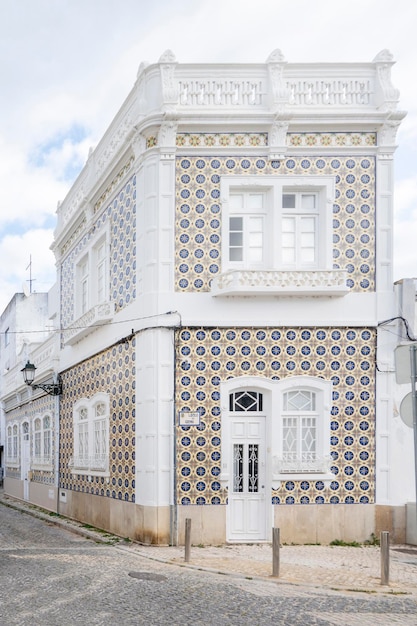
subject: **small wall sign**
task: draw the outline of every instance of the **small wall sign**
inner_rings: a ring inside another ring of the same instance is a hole
[[[179,425],[182,426],[198,426],[200,423],[200,414],[197,410],[197,412],[192,412],[180,411],[179,414]]]

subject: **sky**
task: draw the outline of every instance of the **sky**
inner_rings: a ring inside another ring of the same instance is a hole
[[[32,287],[32,291],[47,291],[55,282],[55,259],[50,247],[53,241],[57,203],[62,201],[87,159],[90,147],[95,147],[134,84],[140,62],[156,63],[167,48],[172,50],[179,63],[264,63],[273,50],[280,48],[287,62],[371,62],[382,49],[389,49],[396,62],[392,70],[392,82],[400,92],[399,109],[408,111],[397,135],[398,148],[395,154],[394,253],[394,280],[417,276],[417,48],[417,2],[411,0],[205,0],[0,0],[0,314],[16,292]]]

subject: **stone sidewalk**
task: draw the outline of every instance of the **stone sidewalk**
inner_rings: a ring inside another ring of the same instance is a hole
[[[0,489],[0,504],[19,510],[82,535],[95,541],[114,545],[118,548],[152,560],[168,563],[178,567],[187,567],[248,579],[262,579],[281,584],[298,585],[323,590],[337,590],[351,592],[402,594],[413,595],[417,600],[417,546],[391,545],[390,553],[389,585],[381,585],[381,551],[377,545],[358,546],[282,545],[279,552],[280,562],[279,577],[272,577],[272,544],[248,544],[214,546],[191,546],[189,563],[185,562],[185,547],[146,546],[133,542],[129,542],[110,534],[54,514],[6,495]]]

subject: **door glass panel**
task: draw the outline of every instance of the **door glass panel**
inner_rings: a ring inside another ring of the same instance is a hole
[[[243,492],[243,444],[234,444],[233,449],[233,492]]]
[[[263,411],[263,394],[256,392],[245,391],[241,392],[235,392],[229,395],[229,411]]]
[[[251,493],[257,493],[259,490],[258,469],[259,455],[259,444],[248,444],[248,491]]]

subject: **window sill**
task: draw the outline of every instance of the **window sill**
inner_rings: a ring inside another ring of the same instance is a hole
[[[97,477],[109,478],[111,473],[107,470],[109,469],[104,470],[100,470],[87,468],[72,468],[70,473],[74,476],[78,476]]]
[[[75,457],[75,458],[70,459],[69,466],[70,470],[73,475],[80,475],[97,476],[108,477],[109,475],[108,458],[106,454],[102,458],[98,458],[84,459],[84,461],[81,461]]]
[[[73,345],[94,331],[99,327],[112,321],[114,314],[114,302],[105,302],[96,305],[79,318],[63,332],[63,338],[65,345]]]
[[[289,480],[320,480],[324,482],[329,482],[335,479],[335,475],[330,471],[331,459],[327,456],[323,456],[313,460],[295,459],[292,461],[284,461],[280,458],[274,457],[273,462],[274,468],[272,477],[272,481],[274,488],[278,485]]]
[[[48,471],[52,471],[53,467],[52,463],[50,459],[46,460],[42,460],[38,459],[39,460],[33,460],[31,464],[31,469],[33,470]]]
[[[16,469],[16,468],[20,468],[20,460],[16,460],[12,461],[13,460],[7,460],[5,464],[7,466],[5,467]]]
[[[345,296],[349,291],[346,282],[347,275],[344,270],[334,269],[330,270],[290,270],[286,271],[280,270],[230,270],[220,275],[212,280],[211,290],[212,296],[247,296],[262,295],[285,296],[299,296],[303,295],[316,296]]]

